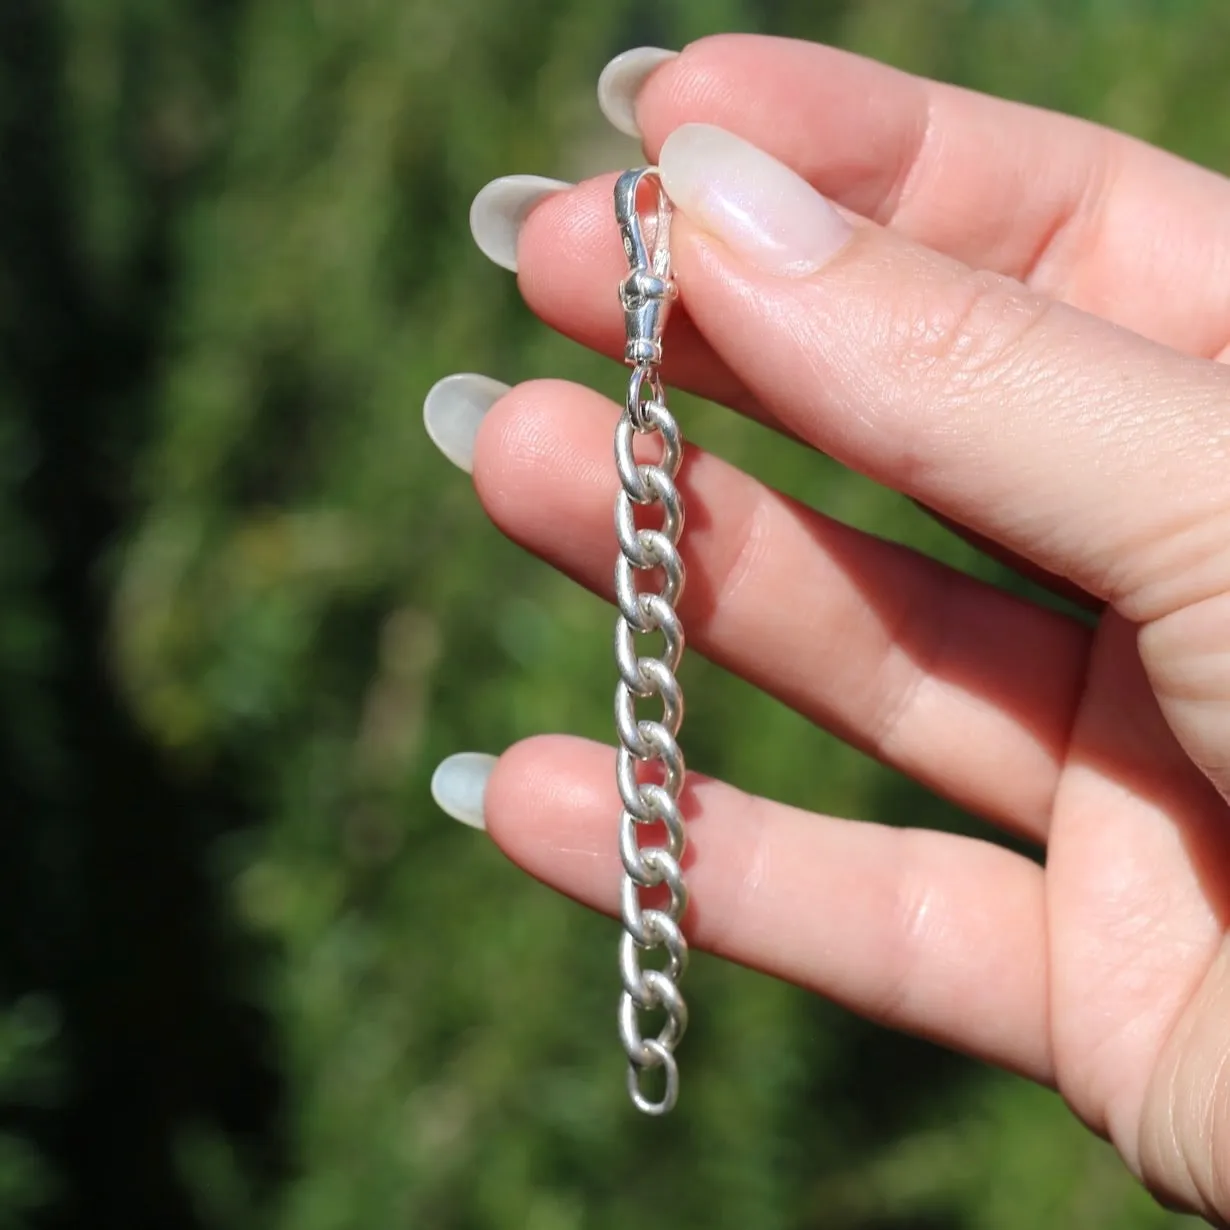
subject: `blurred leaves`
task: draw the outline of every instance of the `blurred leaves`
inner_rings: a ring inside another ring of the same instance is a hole
[[[596,71],[618,49],[740,27],[831,40],[919,72],[1107,121],[1221,167],[1230,162],[1230,10],[1218,2],[694,0],[584,4],[569,0],[60,0],[11,0],[0,20],[0,114],[7,178],[0,201],[0,767],[10,816],[1,847],[5,1015],[0,1027],[0,1224],[246,1227],[623,1227],[632,1224],[876,1227],[1172,1224],[1050,1095],[862,1024],[771,980],[700,958],[689,978],[697,1017],[687,1043],[687,1098],[668,1125],[633,1120],[613,1028],[614,928],[519,876],[490,845],[437,815],[426,784],[441,756],[557,729],[609,737],[609,612],[501,539],[420,428],[422,394],[442,374],[473,369],[511,380],[547,373],[615,389],[617,369],[542,330],[468,239],[466,208],[484,181],[516,169],[571,177],[625,164],[636,154],[601,124],[591,98]],[[969,827],[971,822],[702,662],[688,663],[690,761],[746,788],[840,815]],[[906,503],[735,418],[681,398],[689,435],[834,515],[994,577],[999,574]]]

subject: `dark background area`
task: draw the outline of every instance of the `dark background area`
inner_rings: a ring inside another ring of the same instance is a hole
[[[421,397],[438,376],[471,369],[509,380],[554,374],[619,391],[619,369],[546,332],[469,241],[468,201],[490,177],[518,170],[572,178],[637,162],[635,146],[604,127],[592,98],[597,71],[619,49],[739,28],[828,40],[912,70],[1099,119],[1214,166],[1230,167],[1230,8],[1221,0],[848,0],[607,0],[3,0],[0,25],[0,1227],[216,1228],[737,1226],[917,1230],[945,1227],[1158,1227],[1172,1224],[1048,1093],[866,1025],[793,989],[701,957],[688,977],[694,1010],[681,1109],[666,1122],[644,1122],[627,1109],[614,1021],[614,927],[526,880],[487,842],[437,813],[426,784],[443,755],[557,729],[610,739],[610,613],[502,539],[421,431]],[[752,790],[842,816],[969,828],[973,823],[695,658],[687,663],[689,763]],[[710,406],[678,399],[687,434],[833,514],[994,577],[993,568],[901,500]]]

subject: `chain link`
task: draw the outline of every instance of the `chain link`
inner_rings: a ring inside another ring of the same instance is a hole
[[[628,1090],[635,1107],[649,1114],[665,1114],[675,1105],[680,1085],[674,1051],[687,1028],[688,1011],[678,986],[688,962],[688,946],[680,925],[689,900],[681,866],[686,837],[679,801],[686,774],[678,736],[684,713],[683,695],[676,674],[686,642],[676,610],[686,575],[678,546],[684,523],[684,503],[675,482],[684,448],[678,425],[667,407],[660,373],[661,337],[668,306],[676,294],[669,263],[669,203],[659,182],[654,250],[648,251],[636,202],[642,184],[658,178],[654,167],[621,175],[615,190],[616,213],[631,271],[619,288],[627,331],[626,359],[632,366],[624,408],[615,433],[615,460],[621,487],[615,506],[615,525],[620,551],[615,570],[615,591],[619,612],[613,641],[619,674],[614,705],[618,739],[617,782],[622,803],[618,844],[624,869],[620,899],[623,928],[619,951],[622,991],[618,1015],[620,1037],[629,1060]],[[638,462],[633,452],[636,436],[657,436],[662,449],[656,462]],[[656,1101],[643,1092],[645,1074],[662,1068],[666,1089]],[[637,638],[659,633],[663,646],[657,656],[638,651]],[[666,1014],[656,1036],[646,1036],[641,1017],[647,1013]],[[661,520],[655,529],[637,524],[637,508],[656,510]],[[657,700],[661,716],[640,717],[637,703]],[[665,903],[651,907],[642,899],[644,892],[664,889]],[[662,969],[641,964],[649,953],[663,954]],[[646,844],[651,829],[664,834],[663,844]],[[647,586],[653,575],[661,580],[656,592]]]

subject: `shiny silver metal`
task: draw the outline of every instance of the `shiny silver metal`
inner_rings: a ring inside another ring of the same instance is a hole
[[[686,575],[678,545],[684,522],[684,504],[675,482],[684,449],[678,425],[667,407],[658,368],[662,357],[662,334],[676,291],[670,268],[670,205],[654,167],[624,172],[615,186],[615,210],[630,271],[619,287],[627,334],[625,359],[633,368],[615,438],[616,466],[622,489],[616,499],[615,525],[620,551],[614,575],[618,612],[614,642],[619,678],[614,701],[618,739],[617,782],[623,804],[618,842],[625,872],[621,888],[622,935],[618,958],[623,986],[618,1015],[620,1037],[629,1060],[628,1089],[636,1108],[650,1114],[666,1114],[677,1102],[679,1080],[674,1050],[685,1032],[689,1015],[678,985],[687,965],[688,947],[680,925],[688,900],[681,865],[687,835],[678,803],[687,771],[677,737],[685,711],[676,673],[686,641],[676,610]],[[654,463],[637,463],[633,452],[636,435],[660,436],[661,454]],[[654,236],[651,250],[638,201],[646,185],[656,189]],[[645,1074],[662,1068],[666,1087],[656,1100],[643,1092]],[[638,652],[637,637],[659,633],[663,644],[658,657]],[[641,1013],[666,1014],[656,1036],[644,1036]],[[656,528],[637,525],[637,507],[658,509],[661,521]],[[644,905],[642,891],[665,887],[668,900],[658,908]],[[655,697],[661,702],[661,717],[639,717],[637,704]],[[641,844],[649,828],[665,833],[664,845]],[[663,968],[644,967],[641,959],[650,952],[663,954]],[[661,580],[656,592],[637,583],[653,574]]]
[[[620,286],[619,292],[625,315],[626,344],[625,361],[637,368],[655,369],[662,359],[661,340],[671,304],[677,296],[677,288],[670,274],[669,236],[671,211],[669,201],[661,185],[656,168],[645,167],[622,174],[615,185],[615,210],[630,271]],[[652,252],[646,239],[638,202],[642,187],[652,183],[657,189],[656,214]],[[628,396],[639,406],[640,382],[634,372],[637,393]],[[662,401],[660,381],[653,386],[655,399]],[[653,380],[657,380],[656,370],[652,370]]]

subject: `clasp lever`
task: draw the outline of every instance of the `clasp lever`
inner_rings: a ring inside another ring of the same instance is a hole
[[[625,362],[633,366],[658,365],[662,358],[661,341],[670,305],[677,296],[677,287],[670,274],[669,232],[671,209],[656,167],[645,167],[622,173],[615,185],[615,210],[631,272],[620,284],[619,294],[625,317],[626,338]],[[657,222],[652,255],[646,243],[637,203],[640,189],[650,179],[657,185]]]

